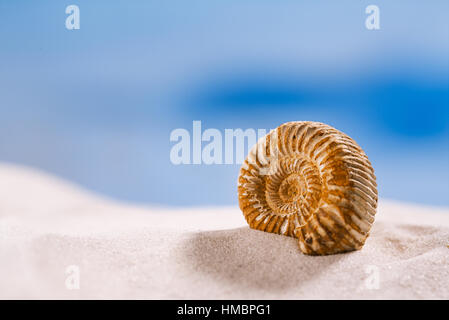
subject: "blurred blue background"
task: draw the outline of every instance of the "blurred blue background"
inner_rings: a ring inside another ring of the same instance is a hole
[[[311,2],[265,0],[191,1],[12,1],[0,0],[0,161],[24,164],[50,172],[107,196],[129,202],[166,205],[225,205],[237,203],[236,186],[239,165],[173,165],[170,161],[170,132],[178,127],[192,131],[192,120],[201,120],[203,128],[263,128],[270,129],[290,120],[313,120],[327,123],[349,134],[363,147],[372,161],[378,180],[380,197],[434,205],[449,205],[449,1],[315,1]],[[65,28],[65,7],[74,3],[80,7],[81,29],[70,31]],[[374,3],[380,7],[380,30],[370,31],[365,28],[365,7]]]

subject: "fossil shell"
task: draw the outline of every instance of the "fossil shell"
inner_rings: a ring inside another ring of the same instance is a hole
[[[298,238],[300,250],[305,254],[322,255],[338,253],[360,249],[364,244],[374,220],[378,199],[376,179],[372,166],[363,150],[347,135],[325,124],[314,122],[288,122],[273,130],[259,141],[250,151],[240,170],[238,182],[239,206],[251,228]]]

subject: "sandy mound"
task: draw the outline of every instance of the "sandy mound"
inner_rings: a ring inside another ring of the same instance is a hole
[[[381,201],[376,222],[363,250],[345,254],[322,257],[312,257],[301,254],[294,239],[249,229],[237,207],[222,208],[156,209],[126,205],[92,195],[58,179],[29,169],[2,164],[0,172],[0,298],[68,298],[231,299],[297,299],[310,298],[355,299],[374,298],[449,299],[449,210]]]

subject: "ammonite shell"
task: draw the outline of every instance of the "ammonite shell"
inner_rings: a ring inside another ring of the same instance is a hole
[[[247,221],[251,228],[298,238],[300,250],[305,254],[318,255],[333,254],[360,249],[364,244],[374,220],[378,199],[376,179],[372,166],[363,150],[347,135],[325,124],[314,122],[290,122],[282,125],[259,140],[249,153],[240,170],[238,182],[239,205]]]

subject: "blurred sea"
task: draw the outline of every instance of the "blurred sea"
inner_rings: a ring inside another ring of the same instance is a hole
[[[102,194],[128,202],[168,205],[225,205],[237,203],[236,183],[239,165],[173,165],[170,161],[170,132],[177,128],[191,129],[193,120],[201,120],[203,129],[274,128],[283,122],[295,120],[313,120],[328,123],[353,137],[366,151],[376,171],[380,197],[433,205],[449,206],[449,26],[447,1],[375,1],[380,9],[380,30],[369,31],[365,27],[367,1],[316,1],[305,4],[295,1],[233,0],[224,2],[200,1],[12,1],[0,0],[0,161],[24,164],[50,172]],[[65,28],[65,7],[75,3],[80,7],[81,29],[70,31]]]

